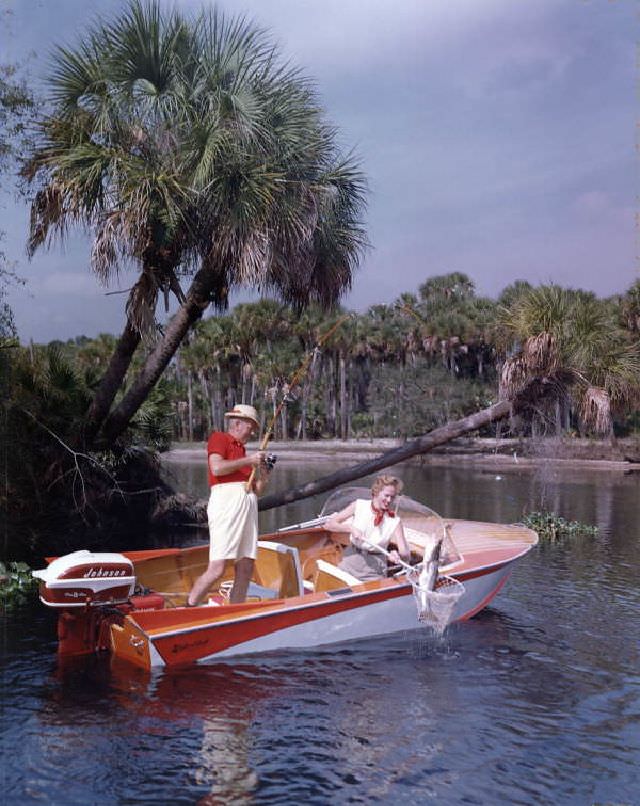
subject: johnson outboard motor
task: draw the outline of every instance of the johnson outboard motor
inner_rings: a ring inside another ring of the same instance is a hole
[[[39,597],[44,604],[58,610],[58,654],[64,656],[88,654],[109,649],[111,624],[122,622],[125,613],[132,608],[132,597],[136,581],[132,562],[120,553],[93,553],[87,550],[80,550],[53,560],[46,569],[31,572],[40,582]]]
[[[113,605],[127,602],[133,593],[136,581],[132,562],[122,554],[114,553],[93,553],[87,550],[80,550],[53,560],[45,570],[33,571],[33,576],[40,580],[39,596],[44,605],[56,608],[73,608],[91,606]]]

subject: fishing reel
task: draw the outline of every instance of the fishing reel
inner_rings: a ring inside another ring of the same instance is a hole
[[[276,463],[277,459],[277,455],[270,453],[268,453],[265,458],[265,464],[268,471],[271,471],[274,467]]]

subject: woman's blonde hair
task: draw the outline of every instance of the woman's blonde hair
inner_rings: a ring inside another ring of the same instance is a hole
[[[403,487],[403,482],[397,477],[389,475],[380,475],[375,478],[371,486],[371,493],[372,497],[378,494],[383,487],[388,486],[394,486],[396,489],[396,494],[400,494]]]

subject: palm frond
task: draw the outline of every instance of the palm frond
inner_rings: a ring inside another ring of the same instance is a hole
[[[603,434],[607,434],[611,432],[612,426],[611,401],[608,393],[605,389],[591,386],[588,386],[581,399],[581,412],[582,418],[585,424],[593,429],[596,433]]]

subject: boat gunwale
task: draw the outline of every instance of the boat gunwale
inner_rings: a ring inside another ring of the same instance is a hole
[[[332,591],[324,591],[279,599],[250,603],[250,611],[244,614],[240,611],[235,619],[225,606],[204,606],[196,609],[203,611],[203,616],[211,610],[222,611],[219,616],[200,622],[191,622],[189,626],[178,628],[168,632],[161,627],[145,627],[136,621],[136,610],[126,615],[131,620],[151,638],[158,637],[168,637],[208,628],[233,624],[239,624],[256,619],[318,607],[338,601],[348,601],[365,596],[400,591],[397,595],[405,595],[404,588],[411,588],[410,583],[392,579],[381,579],[380,583],[388,583],[377,587],[371,587],[365,590],[355,590],[348,586]],[[195,608],[174,608],[172,612],[181,612]],[[138,611],[147,614],[170,611]],[[300,604],[292,605],[285,604],[300,599]]]
[[[228,618],[233,615],[227,611],[203,621],[194,622],[178,627],[146,627],[136,621],[136,610],[126,615],[126,619],[134,623],[151,641],[198,632],[203,630],[244,623],[286,613],[291,613],[326,606],[334,602],[348,602],[368,596],[380,598],[386,593],[385,599],[399,598],[412,593],[411,582],[393,578],[388,578],[362,583],[362,585],[370,585],[369,589],[361,590],[346,586],[333,593],[328,591],[254,603],[248,603],[247,612],[238,612],[237,617]],[[498,571],[516,561],[530,550],[530,546],[516,555],[487,565],[474,567],[465,572],[459,572],[448,575],[461,582]],[[203,616],[211,610],[226,610],[226,606],[205,606],[200,608]],[[170,611],[138,611],[145,614],[147,618],[153,618],[152,614]],[[173,609],[180,612],[194,609],[185,607]],[[286,604],[295,600],[300,600],[295,606]]]

